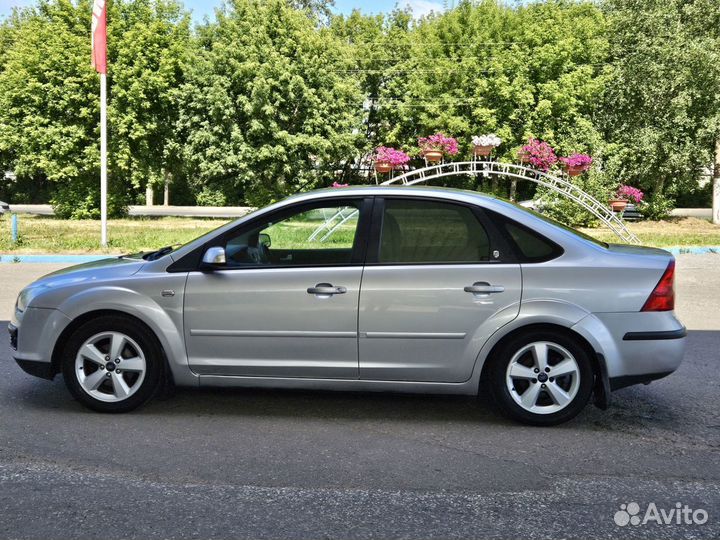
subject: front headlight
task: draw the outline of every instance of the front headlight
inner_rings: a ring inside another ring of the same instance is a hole
[[[31,285],[22,290],[18,296],[16,302],[15,309],[21,313],[25,311],[32,300],[37,294],[40,290],[40,287],[34,286]]]
[[[15,307],[15,311],[18,312],[23,313],[27,306],[27,296],[24,290],[18,295],[16,300]]]

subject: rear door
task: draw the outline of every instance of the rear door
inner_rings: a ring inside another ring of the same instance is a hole
[[[462,382],[470,377],[478,353],[491,334],[518,315],[521,295],[521,270],[480,210],[472,206],[447,200],[420,197],[394,198],[376,198],[370,245],[361,285],[359,319],[359,360],[360,379],[451,382]]]

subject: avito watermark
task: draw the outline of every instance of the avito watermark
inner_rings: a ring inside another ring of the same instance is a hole
[[[643,514],[639,504],[635,502],[620,505],[620,510],[615,513],[614,518],[615,523],[619,526],[634,525],[632,526],[643,525],[650,523],[654,523],[662,525],[703,525],[708,521],[709,515],[707,511],[703,509],[693,509],[686,504],[678,502],[671,509],[660,508],[653,502],[649,503]]]

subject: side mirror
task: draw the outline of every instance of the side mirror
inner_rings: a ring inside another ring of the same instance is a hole
[[[214,265],[222,265],[226,264],[226,258],[225,249],[222,247],[210,247],[204,254],[202,260],[203,264]]]
[[[272,244],[271,242],[271,238],[268,234],[264,233],[260,233],[258,243],[259,241],[259,245],[264,246],[267,248],[270,248]]]

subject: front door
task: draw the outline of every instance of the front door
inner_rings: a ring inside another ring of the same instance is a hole
[[[275,377],[358,378],[357,313],[364,250],[364,235],[358,234],[371,199],[335,199],[284,210],[280,214],[259,218],[226,235],[218,244],[225,248],[226,264],[211,271],[198,270],[189,274],[186,287],[184,313],[185,337],[191,369],[200,374]]]
[[[414,198],[376,200],[375,219],[382,221],[373,252],[369,252],[361,288],[359,326],[360,379],[372,380],[462,382],[469,378],[481,347],[493,332],[516,317],[519,311],[521,288],[521,271],[518,263],[503,263],[502,246],[496,245],[472,207],[445,201]]]

